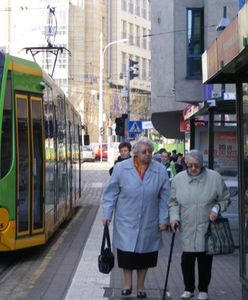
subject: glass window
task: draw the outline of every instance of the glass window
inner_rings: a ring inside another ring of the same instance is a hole
[[[202,74],[201,71],[201,56],[204,50],[204,27],[203,12],[203,8],[192,8],[187,10],[187,78],[197,79],[201,79]]]
[[[242,256],[242,261],[241,266],[242,276],[248,279],[248,96],[247,92],[248,88],[248,83],[243,84],[243,107],[242,126],[241,133],[243,130],[243,149],[241,149],[243,156],[243,163],[241,163],[241,167],[242,168],[241,175],[243,170],[243,179],[241,193],[242,193],[241,197],[242,201],[241,208],[241,235],[245,238],[241,240],[243,240],[242,251],[241,250]]]
[[[134,31],[133,33],[134,28],[133,24],[129,23],[129,43],[130,45],[134,45]]]
[[[137,24],[136,26],[136,46],[139,47],[140,47],[140,28]]]
[[[122,10],[127,11],[127,0],[122,0]]]
[[[122,70],[123,76],[126,72],[126,69],[127,55],[126,53],[122,52],[121,56],[122,54]]]
[[[146,77],[146,59],[144,58],[142,58],[142,79],[144,80],[148,79]]]
[[[122,36],[123,40],[125,38],[127,38],[127,22],[123,20],[122,21]]]
[[[9,171],[12,159],[12,111],[11,90],[11,85],[10,74],[8,74],[8,78],[7,82],[5,98],[4,105],[3,114],[2,127],[1,148],[1,158],[0,173],[0,177],[3,178],[7,173]]]
[[[135,5],[135,14],[138,16],[140,16],[140,0],[136,0]]]
[[[129,11],[132,15],[134,12],[134,5],[133,0],[129,0]]]
[[[17,96],[16,104],[17,126],[17,146],[18,152],[17,161],[18,179],[17,183],[18,187],[18,201],[19,204],[18,209],[19,214],[18,225],[18,232],[29,230],[29,224],[28,220],[29,214],[29,202],[30,180],[30,162],[29,139],[28,112],[28,104],[27,97],[21,97]]]
[[[4,65],[4,54],[0,52],[0,87],[1,85],[2,80]]]
[[[143,48],[146,49],[147,47],[147,36],[146,38],[147,33],[146,28],[141,29],[143,30]]]

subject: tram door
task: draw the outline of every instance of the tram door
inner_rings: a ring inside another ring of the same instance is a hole
[[[42,97],[40,97],[21,94],[16,94],[15,98],[16,108],[16,150],[17,168],[17,205],[16,209],[17,215],[17,236],[30,235],[45,231],[44,230],[44,164],[43,129]]]

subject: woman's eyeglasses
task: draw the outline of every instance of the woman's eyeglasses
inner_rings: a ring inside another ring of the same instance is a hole
[[[191,169],[193,168],[197,169],[201,168],[200,164],[194,163],[190,163],[186,165],[188,166],[187,167]]]
[[[152,151],[148,149],[141,151],[140,152],[145,155],[146,154],[152,154]]]

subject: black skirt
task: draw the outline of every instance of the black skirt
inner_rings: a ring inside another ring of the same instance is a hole
[[[119,268],[129,269],[133,270],[134,269],[146,269],[152,267],[156,267],[157,263],[158,255],[158,251],[151,252],[145,253],[140,253],[130,252],[124,251],[117,249],[117,253],[118,263]]]

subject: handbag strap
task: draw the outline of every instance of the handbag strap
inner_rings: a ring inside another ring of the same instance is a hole
[[[110,250],[111,248],[110,237],[109,232],[109,228],[107,223],[105,223],[104,228],[102,242],[101,249],[101,253],[103,253],[105,245],[105,241],[107,241],[107,245]]]

